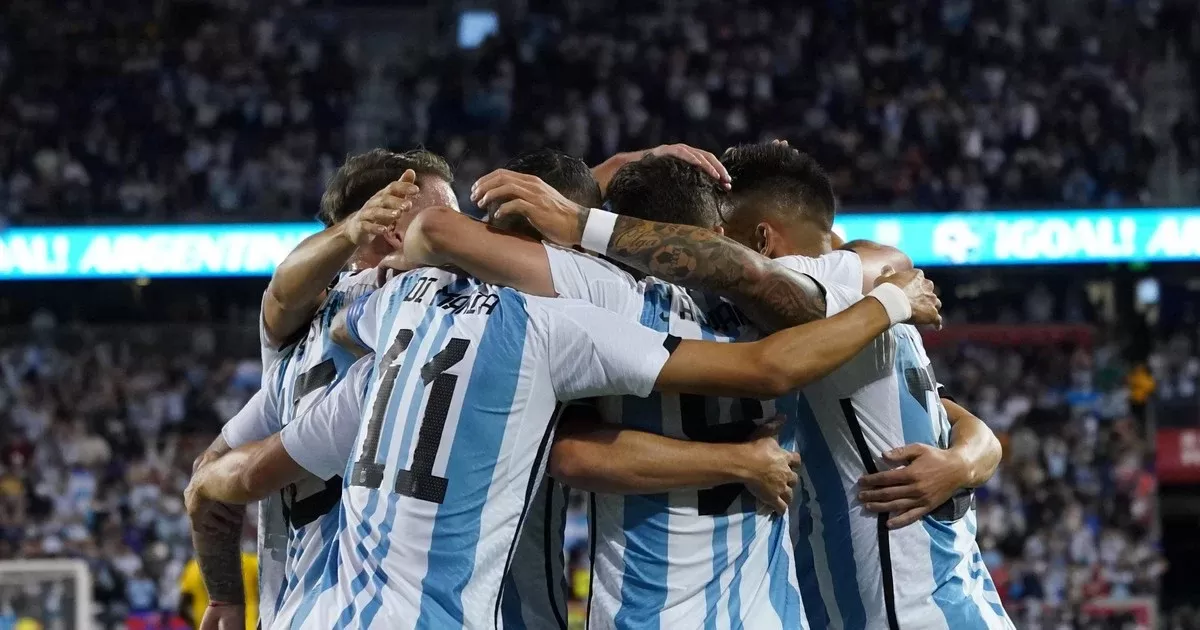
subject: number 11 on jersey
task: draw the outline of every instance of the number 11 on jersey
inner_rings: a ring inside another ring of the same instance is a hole
[[[468,339],[452,338],[446,347],[431,358],[420,370],[420,377],[426,386],[432,385],[418,432],[411,467],[398,472],[393,491],[398,494],[440,504],[444,501],[448,480],[432,474],[459,376],[444,372],[459,363],[465,356],[470,344]],[[369,419],[361,456],[353,467],[350,485],[379,489],[382,485],[384,465],[377,461],[379,445],[384,421],[402,363],[395,362],[383,371],[376,399]],[[382,360],[382,364],[392,364],[412,343],[413,331],[406,329],[400,331]]]

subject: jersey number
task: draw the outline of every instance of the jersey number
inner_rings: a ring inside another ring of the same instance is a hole
[[[763,408],[760,401],[748,398],[738,399],[742,412],[742,419],[734,422],[712,424],[708,422],[708,415],[706,411],[706,398],[698,395],[679,395],[680,410],[683,421],[682,429],[685,435],[693,441],[713,443],[722,442],[738,442],[746,440],[758,428],[758,421],[763,415]],[[746,489],[743,484],[726,484],[712,488],[698,491],[697,509],[699,514],[711,516],[725,514]]]
[[[432,473],[458,379],[457,375],[444,373],[464,358],[470,344],[468,339],[452,338],[445,348],[432,357],[420,370],[420,377],[426,386],[432,384],[414,449],[411,468],[398,472],[393,491],[402,495],[439,504],[444,501],[448,480]],[[350,485],[379,489],[382,485],[384,465],[376,461],[384,420],[401,366],[395,360],[412,342],[415,333],[409,329],[403,329],[383,357],[381,364],[388,366],[382,375],[379,388],[368,424],[362,454],[353,467]]]

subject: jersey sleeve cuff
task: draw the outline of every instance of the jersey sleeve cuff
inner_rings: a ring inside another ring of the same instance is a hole
[[[306,449],[302,438],[298,435],[300,423],[294,422],[284,427],[280,434],[281,443],[284,449],[293,460],[304,469],[322,480],[326,481],[336,475],[338,471],[330,472],[329,467],[316,456],[311,445]]]
[[[364,348],[372,348],[362,338],[359,331],[359,324],[365,311],[366,300],[373,294],[369,293],[354,300],[348,308],[346,318],[347,330],[351,338],[355,343]]]

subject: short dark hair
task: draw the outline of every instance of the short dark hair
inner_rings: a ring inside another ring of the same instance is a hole
[[[675,157],[650,155],[621,167],[609,183],[607,200],[613,212],[635,218],[707,228],[712,228],[720,222],[722,209],[726,201],[725,192],[717,181],[696,167]]]
[[[764,142],[730,147],[720,159],[730,175],[732,186],[732,196],[736,205],[741,199],[753,199],[757,202],[766,202],[778,211],[795,212],[797,217],[815,221],[827,230],[831,229],[837,206],[832,184],[828,176],[814,158],[796,149],[780,143]]]
[[[590,167],[581,159],[553,149],[541,148],[520,155],[509,160],[503,168],[512,171],[536,176],[570,200],[585,207],[592,208],[602,204],[602,195],[598,184],[592,175]]]
[[[377,148],[361,154],[349,156],[341,167],[330,177],[321,200],[319,218],[327,226],[336,224],[357,210],[377,192],[391,182],[398,180],[406,170],[411,169],[419,176],[431,176],[453,183],[453,172],[445,159],[436,153],[423,149],[416,149],[399,153]]]

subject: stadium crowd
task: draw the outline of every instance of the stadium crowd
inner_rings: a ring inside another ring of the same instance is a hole
[[[578,1],[536,4],[529,18],[506,25],[478,51],[456,50],[406,65],[398,80],[396,121],[388,137],[392,146],[426,145],[445,154],[467,182],[524,148],[552,145],[597,162],[623,148],[679,141],[711,149],[760,138],[787,137],[831,170],[843,204],[943,209],[1056,204],[1128,206],[1147,202],[1147,173],[1160,149],[1147,135],[1141,121],[1142,74],[1168,38],[1179,43],[1183,60],[1197,45],[1191,31],[1196,7],[1164,11],[1157,2],[1088,3],[1092,24],[1104,24],[1103,35],[1061,19],[1048,3],[1020,0],[984,4],[960,0],[887,4],[836,2],[767,8],[746,2],[625,2],[618,8]],[[352,46],[284,9],[281,2],[147,3],[50,3],[43,0],[15,0],[0,23],[8,35],[0,42],[0,217],[28,223],[52,220],[185,220],[191,218],[298,218],[311,216],[321,185],[345,153],[344,124],[356,88]],[[1185,165],[1194,161],[1198,132],[1194,116],[1182,115],[1163,140],[1176,142]]]
[[[1054,18],[1052,3],[1023,1],[763,3],[698,1],[690,2],[625,2],[620,7],[584,2],[544,3],[542,12],[484,43],[482,51],[458,51],[448,59],[438,57],[400,77],[397,101],[406,104],[390,139],[399,146],[423,143],[447,153],[468,182],[521,147],[551,145],[595,161],[625,148],[679,141],[710,149],[766,138],[785,137],[815,156],[832,173],[843,204],[941,209],[972,209],[1050,204],[1128,206],[1146,203],[1147,174],[1158,149],[1143,130],[1140,114],[1142,72],[1160,50],[1151,44],[1160,28],[1155,2],[1088,3],[1103,32]]]
[[[146,2],[48,2],[44,0],[13,0],[0,21],[0,221],[173,221],[258,218],[272,219],[312,217],[325,181],[344,156],[342,129],[353,92],[354,72],[339,41],[308,22],[289,19],[286,3],[227,0],[211,4]]]

